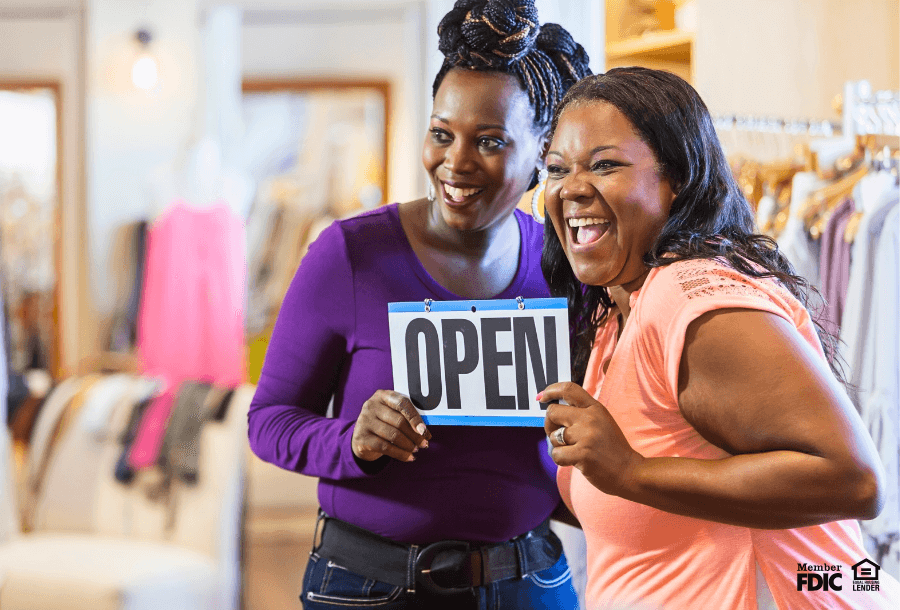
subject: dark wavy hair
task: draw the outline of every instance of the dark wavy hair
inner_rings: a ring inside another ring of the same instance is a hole
[[[444,61],[434,80],[432,94],[435,96],[446,74],[454,68],[501,72],[515,76],[526,93],[535,112],[534,127],[540,131],[546,131],[550,126],[554,109],[571,86],[580,79],[591,74],[588,57],[582,45],[575,42],[569,32],[557,24],[549,23],[540,26],[534,0],[457,0],[454,6],[443,18],[438,26],[439,48],[444,56]],[[536,174],[529,189],[537,185]]]
[[[799,276],[771,238],[755,233],[755,220],[751,208],[736,182],[720,144],[707,108],[696,91],[684,80],[668,72],[636,67],[610,69],[607,73],[586,78],[570,88],[556,109],[551,128],[554,132],[560,116],[569,105],[596,102],[610,103],[627,118],[640,138],[653,152],[661,173],[676,194],[666,224],[642,260],[649,268],[661,267],[683,260],[716,258],[747,276],[775,278],[808,309],[816,290]],[[549,216],[546,220],[541,266],[553,296],[567,297],[571,329],[573,380],[582,384],[597,327],[604,322],[613,304],[606,287],[583,285],[574,275]],[[844,383],[844,374],[836,352],[836,338],[814,321],[834,375]]]

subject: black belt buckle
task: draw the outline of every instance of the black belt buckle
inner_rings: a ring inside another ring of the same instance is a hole
[[[424,547],[417,556],[415,563],[416,583],[432,593],[446,595],[465,592],[474,586],[474,578],[481,579],[480,566],[478,566],[479,575],[472,575],[471,548],[466,541],[447,540],[437,542]]]

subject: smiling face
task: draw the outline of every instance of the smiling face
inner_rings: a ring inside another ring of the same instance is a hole
[[[545,207],[575,275],[581,283],[597,286],[622,286],[630,292],[640,287],[647,271],[642,259],[666,222],[675,195],[658,168],[654,153],[640,138],[627,118],[615,107],[604,102],[576,102],[565,109],[559,118],[547,158],[548,179],[545,195]]]
[[[444,78],[435,96],[429,130],[424,143],[423,162],[435,189],[435,211],[449,227],[462,231],[480,230],[491,227],[511,214],[529,185],[535,170],[539,166],[543,139],[533,128],[534,114],[527,95],[514,77],[503,73],[452,69]]]

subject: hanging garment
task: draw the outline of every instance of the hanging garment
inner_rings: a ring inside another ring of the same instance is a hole
[[[804,223],[803,214],[804,207],[809,195],[822,186],[822,182],[814,172],[799,172],[793,177],[789,219],[777,241],[778,245],[782,252],[788,259],[794,268],[795,273],[805,278],[813,286],[819,287],[819,244],[809,236]]]
[[[81,431],[99,439],[105,438],[108,432],[108,424],[112,411],[124,398],[130,391],[135,379],[131,375],[123,374],[115,374],[107,377],[92,390],[89,399],[85,401],[78,420],[78,424]]]
[[[863,349],[867,340],[868,320],[871,312],[873,267],[876,248],[888,211],[898,200],[898,192],[893,176],[883,171],[866,176],[856,187],[853,198],[862,214],[851,252],[851,265],[845,307],[841,320],[840,343],[839,349],[848,369],[850,387],[848,392],[859,410],[861,404],[857,389],[861,384]]]
[[[109,349],[113,352],[126,352],[131,350],[134,346],[136,339],[138,316],[143,283],[146,253],[148,222],[140,221],[132,227],[133,261],[133,268],[129,278],[130,288],[127,301],[122,309],[116,313],[110,335]]]
[[[127,484],[133,480],[134,474],[134,469],[129,465],[128,458],[142,419],[144,414],[152,403],[153,397],[149,396],[133,404],[128,422],[124,428],[120,440],[122,447],[121,453],[114,470],[114,476],[120,483]]]
[[[826,302],[820,320],[829,332],[836,336],[839,334],[840,322],[844,307],[849,282],[850,260],[850,245],[843,239],[847,224],[855,209],[855,204],[851,198],[845,198],[833,211],[827,222],[821,238],[820,263],[819,262],[820,291]]]
[[[149,408],[142,421],[129,456],[131,468],[148,468],[156,463],[177,388],[183,381],[196,380],[231,386],[238,386],[244,378],[244,301],[246,274],[245,245],[243,221],[224,202],[205,209],[196,209],[178,201],[153,226],[149,235],[146,269],[138,332],[138,352],[144,374],[163,378],[168,386]]]
[[[170,476],[189,483],[195,483],[198,477],[199,439],[204,419],[204,409],[207,398],[212,388],[210,384],[195,382],[185,382],[180,388],[165,433],[160,453],[160,463]]]
[[[210,404],[210,408],[207,412],[207,418],[213,421],[221,422],[226,419],[230,404],[235,392],[235,388],[227,388],[218,401]]]
[[[883,230],[879,237],[873,264],[871,309],[867,322],[866,342],[863,349],[860,377],[860,397],[861,415],[875,443],[887,475],[886,480],[894,483],[887,486],[885,506],[876,519],[861,521],[862,532],[867,536],[876,560],[883,568],[889,563],[896,566],[900,561],[900,547],[893,543],[900,538],[900,501],[897,484],[900,479],[900,407],[900,327],[897,316],[897,306],[900,300],[900,208],[895,203],[886,217]],[[886,555],[892,545],[895,555],[891,557]],[[900,577],[896,571],[891,573],[896,577]]]
[[[253,261],[247,320],[247,332],[252,335],[262,333],[271,328],[295,272],[311,241],[311,228],[318,216],[305,215],[290,207],[280,206],[273,210],[269,220],[266,246],[258,254],[258,258]]]
[[[8,427],[3,427],[0,431],[0,545],[18,531],[18,525],[16,515],[18,510],[15,501],[14,469],[12,449]],[[8,420],[7,408],[9,391],[8,382],[8,370],[7,352],[5,348],[6,327],[3,320],[0,320],[0,424],[5,426]],[[4,300],[2,294],[2,286],[0,286],[0,315],[5,311]],[[0,569],[0,582],[3,582],[3,573]]]
[[[772,223],[775,215],[777,202],[773,196],[767,194],[762,196],[756,210],[756,216],[757,230],[763,234],[770,234]]]

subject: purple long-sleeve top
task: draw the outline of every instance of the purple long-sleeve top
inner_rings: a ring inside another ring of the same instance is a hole
[[[397,203],[331,225],[313,242],[301,263],[282,304],[249,414],[249,438],[252,449],[261,459],[302,474],[319,477],[318,499],[325,513],[400,542],[425,543],[448,539],[490,542],[506,540],[534,528],[549,516],[560,500],[542,428],[510,428],[431,426],[430,448],[419,451],[411,464],[390,459],[366,464],[366,471],[351,450],[351,436],[363,403],[379,389],[393,389],[387,306],[388,302],[461,299],[438,284],[421,265],[401,227]],[[521,237],[518,271],[509,287],[493,298],[544,297],[549,293],[539,267],[543,228],[527,215],[516,211]],[[327,406],[333,397],[333,418],[326,417]]]

